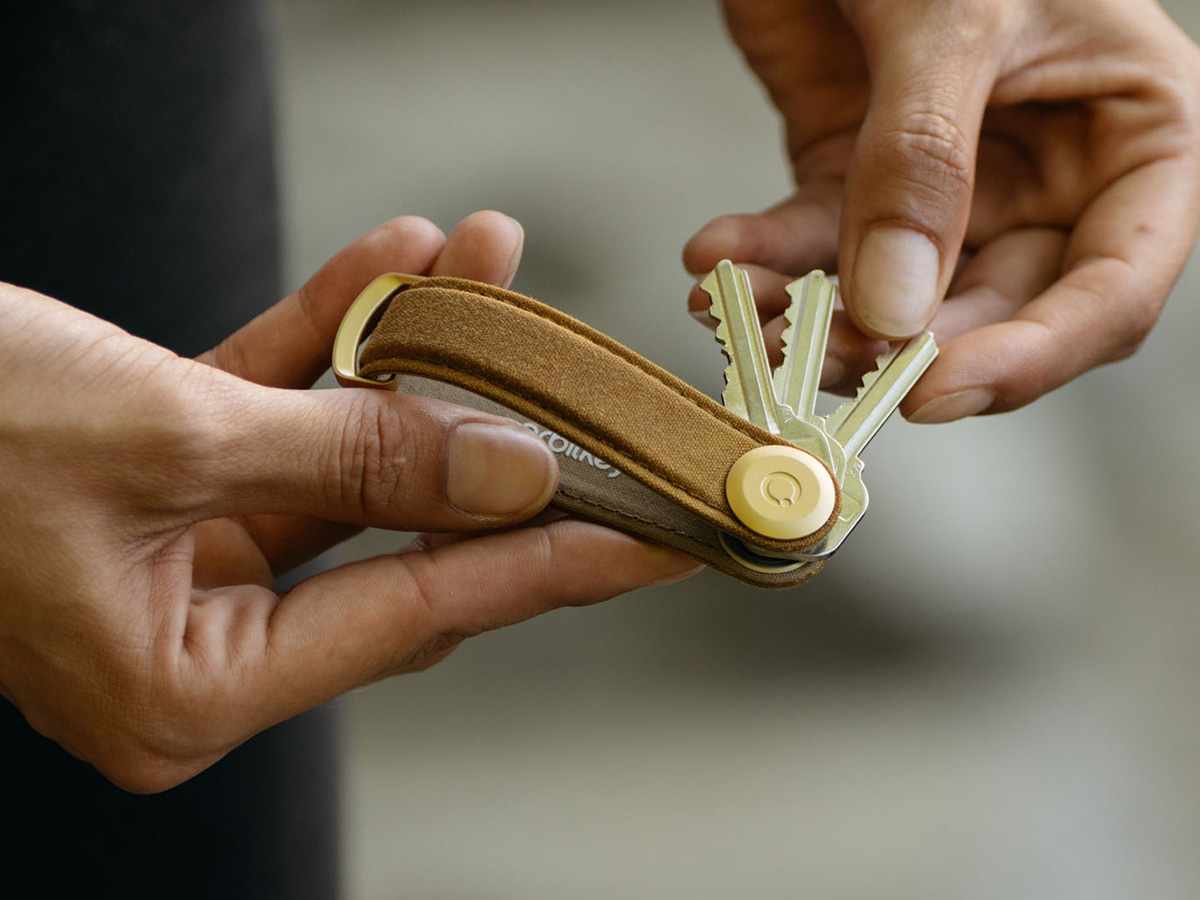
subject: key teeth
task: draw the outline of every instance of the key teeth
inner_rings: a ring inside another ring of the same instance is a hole
[[[776,368],[775,373],[786,367],[788,360],[792,358],[795,350],[793,343],[798,322],[791,317],[794,305],[790,304],[785,311],[784,318],[787,324],[781,333],[781,349],[783,362]]]
[[[722,314],[723,304],[717,300],[715,292],[721,291],[718,285],[714,285],[711,289],[704,287],[705,292],[709,294],[711,300],[709,314],[718,324],[714,334],[722,352],[728,362],[723,372],[724,388],[722,392],[723,405],[729,406],[728,399],[726,395],[730,389],[737,390],[738,375],[734,359],[729,347],[730,342],[727,316]]]
[[[849,416],[852,411],[870,389],[879,379],[886,368],[897,356],[905,345],[901,344],[877,356],[875,362],[875,368],[865,374],[853,398],[842,403],[828,416],[826,426],[829,433],[833,434],[837,429]]]
[[[782,355],[785,361],[792,356],[793,347],[792,346],[796,324],[785,313],[785,320],[788,324],[783,330],[781,334],[781,341]]]
[[[827,421],[831,436],[842,446],[848,458],[856,456],[866,445],[937,356],[938,349],[932,332],[925,332],[884,354],[878,358],[875,370],[866,374],[854,400],[839,407]],[[881,393],[868,408],[863,406],[871,392]],[[851,433],[842,434],[852,423],[857,423]],[[881,387],[878,382],[886,376],[888,380]],[[896,393],[894,389],[903,386],[903,391]],[[866,410],[860,417],[859,408]],[[881,416],[878,410],[885,410]]]
[[[728,376],[728,370],[732,365],[732,357],[728,349],[729,335],[726,317],[721,313],[722,305],[715,298],[714,292],[720,290],[715,284],[711,290],[707,287],[707,280],[701,288],[709,295],[710,303],[708,314],[718,323],[714,333],[715,337],[723,354],[730,360],[730,365],[726,370],[726,376]]]
[[[793,355],[792,341],[800,318],[793,318],[793,312],[798,316],[802,316],[802,304],[789,303],[784,313],[784,318],[787,325],[781,334],[782,353],[785,359]],[[801,289],[807,291],[807,282],[815,275],[823,276],[823,272],[817,270],[802,278],[801,282],[805,286]]]
[[[723,319],[714,315],[720,323],[715,331],[715,335],[719,344],[722,354],[726,356],[728,363],[724,371],[723,375],[726,386],[728,387],[732,381],[731,374],[736,379],[736,374],[733,357],[728,348],[728,330]]]
[[[904,345],[897,346],[877,356],[875,360],[875,367],[870,371],[864,374],[860,387],[856,393],[859,398],[877,382],[886,368],[899,354]]]
[[[792,288],[797,285],[802,298],[807,301],[808,292],[814,288],[814,281],[819,286],[821,282],[828,283],[836,294],[836,284],[823,270],[815,269],[797,281],[788,285],[787,292],[793,299]],[[790,354],[791,348],[790,343],[801,318],[792,318],[793,312],[799,317],[803,316],[804,303],[793,303],[785,309],[784,316],[787,326],[781,334],[781,339],[785,356]]]
[[[812,400],[817,392],[836,292],[836,283],[822,270],[816,269],[785,286],[791,301],[784,312],[785,328],[781,331],[782,361],[772,372],[772,383],[777,401],[797,416],[813,418]],[[796,346],[798,332],[811,315],[815,321],[814,337],[804,346]],[[815,382],[796,395],[794,381],[798,375]],[[818,361],[812,358],[814,353],[818,356]]]

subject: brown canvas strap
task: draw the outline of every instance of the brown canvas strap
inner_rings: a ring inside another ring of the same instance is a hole
[[[784,587],[800,583],[820,568],[816,562],[791,572],[757,571],[728,556],[721,541],[722,532],[776,556],[801,552],[824,536],[827,527],[800,541],[772,540],[749,530],[734,515],[725,494],[726,477],[734,463],[751,449],[787,442],[739,417],[669,373],[587,325],[522,295],[472,281],[433,277],[401,288],[391,299],[361,352],[358,373],[369,378],[409,375],[399,389],[438,397],[516,419],[545,440],[559,456],[562,483],[554,505],[576,514],[679,548],[738,578],[762,586]]]

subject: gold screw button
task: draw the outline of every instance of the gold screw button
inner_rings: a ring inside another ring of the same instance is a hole
[[[747,453],[734,463],[727,478],[727,498],[737,518],[754,532],[769,538],[781,540],[798,540],[819,531],[828,522],[834,511],[837,490],[828,469],[811,454],[793,447],[774,445],[757,448]]]

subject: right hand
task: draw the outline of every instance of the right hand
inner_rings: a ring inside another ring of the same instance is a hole
[[[131,791],[157,791],[184,781],[260,730],[357,686],[436,663],[465,638],[562,606],[592,603],[644,585],[677,579],[699,568],[694,561],[596,525],[570,520],[497,532],[539,513],[555,491],[558,470],[552,453],[526,430],[506,420],[426,399],[369,390],[304,391],[327,366],[336,325],[360,289],[382,271],[456,275],[506,285],[514,273],[523,236],[516,222],[492,212],[470,216],[446,239],[429,221],[398,218],[348,246],[307,284],[198,361],[183,359],[49,298],[12,286],[0,286],[0,689],[35,728]],[[364,527],[484,534],[349,564],[310,578],[280,598],[271,588],[274,577]]]
[[[1098,365],[1131,355],[1149,333],[1196,240],[1200,219],[1200,51],[1151,0],[723,0],[731,34],[783,117],[795,186],[793,195],[763,213],[720,217],[693,236],[684,253],[689,272],[706,273],[724,256],[749,265],[764,314],[777,317],[787,304],[786,283],[815,267],[838,270],[845,307],[831,332],[825,382],[833,389],[852,389],[884,345],[932,326],[942,353],[901,406],[912,420],[932,423],[1019,407]],[[689,301],[694,311],[707,308],[698,289]],[[767,333],[777,338],[783,323],[776,321]]]

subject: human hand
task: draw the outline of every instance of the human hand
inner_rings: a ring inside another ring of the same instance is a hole
[[[494,212],[466,218],[446,240],[431,223],[413,218],[396,219],[348,246],[301,288],[198,361],[184,359],[51,299],[16,287],[0,286],[0,643],[0,691],[38,729],[130,791],[157,791],[186,780],[258,731],[360,685],[442,660],[463,638],[565,605],[583,605],[647,584],[675,579],[697,568],[693,561],[592,524],[568,520],[498,532],[541,511],[558,483],[556,462],[544,444],[512,422],[431,400],[374,391],[305,391],[327,366],[334,334],[345,308],[375,275],[392,270],[468,277],[506,285],[515,271],[522,239],[519,225]],[[281,598],[272,591],[273,577],[367,525],[404,531],[493,532],[459,541],[433,540],[392,555],[346,565],[310,578]]]
[[[1148,335],[1195,242],[1200,214],[1200,50],[1149,0],[723,0],[729,31],[782,114],[796,189],[790,198],[760,214],[717,218],[691,239],[683,253],[687,270],[701,274],[726,257],[748,265],[776,355],[787,282],[815,267],[838,270],[844,307],[831,331],[823,383],[834,390],[853,387],[884,346],[879,339],[901,339],[931,327],[939,339],[941,355],[901,406],[909,420],[932,423],[1020,407],[1093,367],[1131,355]],[[694,311],[707,309],[707,299],[696,289],[688,302]]]

